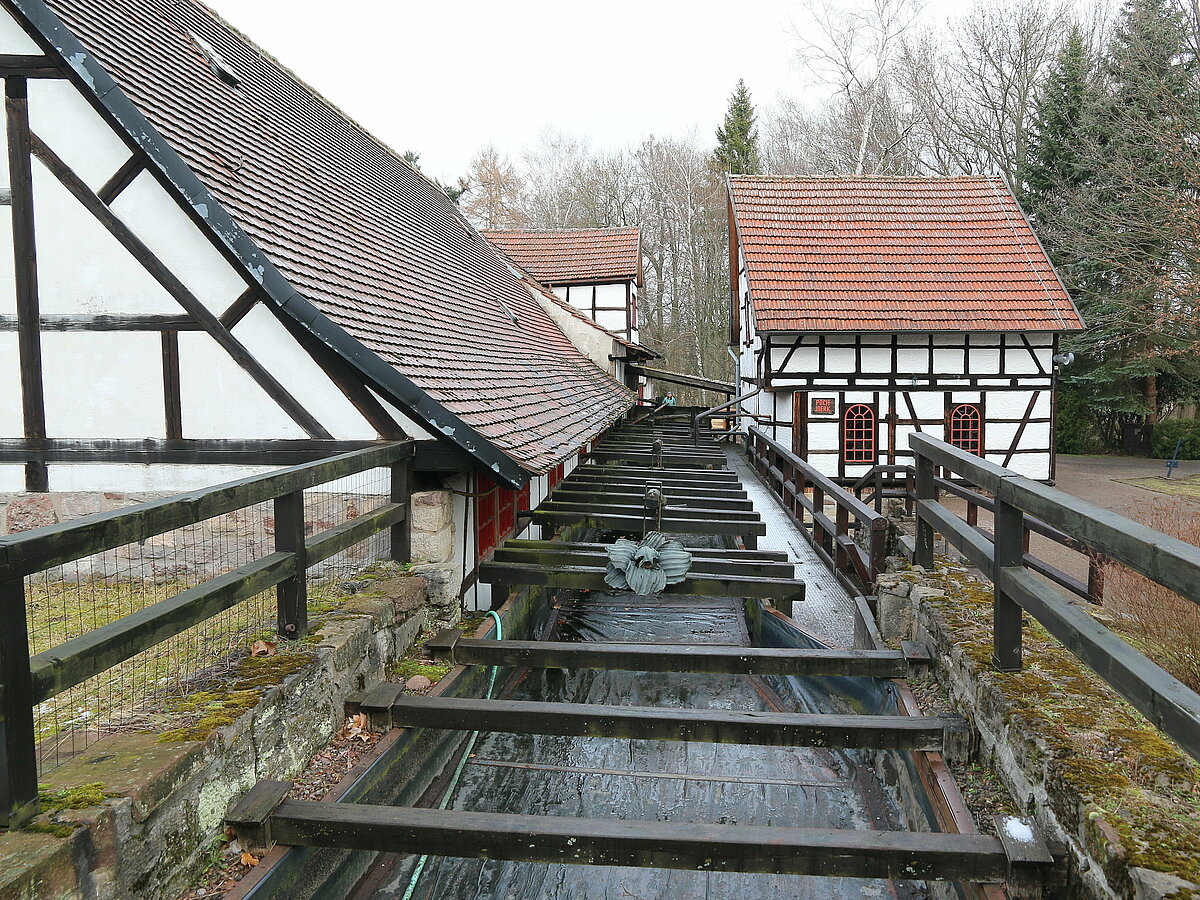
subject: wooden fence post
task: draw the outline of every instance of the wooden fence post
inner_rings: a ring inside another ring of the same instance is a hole
[[[835,511],[835,522],[834,551],[835,567],[838,571],[849,572],[851,568],[848,554],[839,538],[849,537],[850,531],[848,510],[838,502]]]
[[[0,614],[4,622],[0,629],[0,827],[14,827],[24,822],[36,812],[38,795],[32,688],[26,612],[24,578],[0,581]]]
[[[1003,672],[1013,672],[1022,670],[1022,609],[1001,587],[1001,570],[1005,568],[1022,567],[1024,563],[1024,538],[1026,533],[1023,511],[1002,500],[997,496],[995,500],[994,519],[994,565],[992,576],[994,587],[993,622],[993,663],[996,669]]]
[[[916,564],[928,570],[934,567],[934,527],[922,517],[918,508],[917,513],[914,560]],[[933,460],[918,453],[916,460],[915,492],[917,500],[937,501],[937,492]]]
[[[411,459],[406,459],[391,465],[390,502],[405,505],[406,513],[402,521],[390,528],[390,558],[397,563],[404,564],[411,562]]]
[[[275,548],[277,552],[290,552],[296,554],[297,564],[296,574],[279,583],[276,588],[278,612],[277,616],[278,632],[290,640],[304,636],[308,628],[304,498],[303,491],[295,491],[275,498],[274,503],[275,525]]]

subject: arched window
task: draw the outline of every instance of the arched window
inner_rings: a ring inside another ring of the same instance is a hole
[[[980,455],[982,451],[982,417],[979,405],[963,403],[953,406],[948,417],[948,443],[972,454]]]
[[[842,454],[845,463],[875,463],[877,454],[876,443],[877,438],[876,417],[873,408],[865,404],[853,404],[846,408],[843,415]]]

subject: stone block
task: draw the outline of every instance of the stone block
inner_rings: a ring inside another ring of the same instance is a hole
[[[410,523],[412,530],[433,533],[448,528],[452,520],[451,495],[448,491],[422,491],[411,494]]]
[[[133,817],[135,821],[144,821],[190,774],[202,755],[203,742],[159,742],[155,734],[116,734],[103,737],[84,752],[44,775],[42,781],[53,790],[68,789],[94,783],[101,783],[105,792],[128,797],[133,801]]]
[[[0,900],[57,900],[80,896],[73,851],[74,841],[45,834],[16,831],[12,832],[0,832]]]
[[[7,506],[5,520],[6,532],[11,534],[59,523],[59,519],[54,507],[52,497],[46,494],[17,495]]]
[[[453,551],[453,533],[451,529],[447,528],[436,532],[427,532],[415,530],[411,531],[411,556],[414,561],[433,563],[444,563],[450,559]]]
[[[354,661],[366,653],[371,642],[372,628],[369,621],[361,618],[344,618],[322,623],[320,647],[330,649],[332,656],[332,665],[337,670],[343,670],[352,665]]]
[[[395,608],[397,616],[401,619],[421,608],[426,602],[428,597],[425,579],[416,575],[399,575],[375,579],[371,586],[371,590],[389,599]]]

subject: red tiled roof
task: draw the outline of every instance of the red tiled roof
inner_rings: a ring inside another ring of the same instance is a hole
[[[603,228],[541,231],[508,231],[486,230],[480,232],[519,266],[547,285],[606,282],[632,280],[641,285],[640,246],[639,228]]]
[[[737,232],[746,266],[757,328],[768,331],[1019,330],[1065,331],[1083,328],[1082,321],[1012,194],[1000,179],[987,177],[923,178],[878,177],[786,178],[732,176],[729,181]]]
[[[52,9],[297,291],[344,330],[527,469],[544,472],[620,415],[631,404],[632,395],[575,349],[492,246],[473,230],[445,194],[197,0],[47,0]],[[218,80],[189,36],[189,31],[213,45],[241,80],[236,90]]]

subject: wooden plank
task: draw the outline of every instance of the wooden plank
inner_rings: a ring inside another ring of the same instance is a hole
[[[984,882],[1002,882],[1007,875],[1007,858],[997,837],[940,833],[791,828],[525,815],[344,803],[283,800],[268,820],[272,838],[284,845],[330,847],[371,851],[563,864],[634,866],[671,869],[911,880],[915,879]]]
[[[295,554],[276,552],[165,599],[34,656],[30,661],[33,683],[34,702],[39,703],[149,648],[218,613],[271,588],[298,571]]]
[[[555,494],[538,505],[538,510],[586,513],[592,511],[605,514],[635,516],[641,516],[645,510],[643,504],[627,504],[620,502],[606,500],[603,495],[595,496],[592,500],[583,502],[571,502],[558,500]],[[672,501],[669,497],[665,513],[676,519],[707,519],[720,518],[731,521],[761,521],[761,516],[752,510],[748,511],[730,511],[688,507]]]
[[[296,491],[274,498],[273,509],[275,520],[275,551],[292,554],[297,562],[293,574],[276,585],[277,605],[277,633],[291,639],[301,638],[308,630],[307,585],[306,570],[309,564],[306,551],[306,527],[303,491]]]
[[[309,566],[313,565],[347,549],[381,531],[404,521],[407,516],[407,504],[389,502],[307,539],[307,556]]]
[[[27,83],[22,77],[10,77],[5,80],[5,97],[9,174],[11,189],[11,221],[13,241],[15,297],[18,326],[18,353],[20,374],[23,432],[26,439],[44,439],[46,434],[42,352],[39,322],[39,295],[31,156],[32,137],[29,126]],[[26,462],[26,491],[44,492],[49,490],[47,469],[44,462],[30,459]]]
[[[553,493],[554,500],[558,502],[575,503],[586,503],[593,500],[598,502],[640,506],[645,496],[645,490],[638,490],[633,488],[593,490],[589,489],[565,489],[561,484]],[[694,496],[671,490],[663,488],[669,507],[702,508],[713,510],[746,511],[753,510],[753,502],[748,499]]]
[[[947,727],[958,728],[958,723],[931,717],[815,714],[713,709],[699,710],[575,703],[471,699],[401,695],[390,706],[393,727],[425,727],[457,730],[569,736],[589,736],[645,740],[694,741],[792,747],[857,748],[900,750],[941,750]]]
[[[608,555],[604,550],[587,551],[575,550],[549,550],[513,547],[505,543],[493,552],[493,560],[500,562],[512,562],[529,564],[607,566]],[[727,560],[693,556],[690,572],[697,574],[718,575],[738,575],[762,577],[795,578],[795,565],[789,562],[769,562],[758,560]]]
[[[993,566],[994,551],[992,542],[977,529],[969,525],[938,502],[929,500],[916,500],[917,516],[933,527],[936,531],[941,533],[958,549],[963,553],[971,564],[990,576]]]
[[[677,384],[709,390],[731,396],[736,393],[735,385],[706,378],[702,376],[671,372],[666,370],[643,366],[633,363],[627,363],[627,368],[632,371],[658,381]]]
[[[281,409],[312,438],[332,439],[331,435],[299,402],[231,333],[219,320],[145,244],[50,148],[35,135],[30,134],[32,152],[73,196],[91,213],[168,293],[173,297],[254,380]]]
[[[1023,609],[1045,627],[1048,632],[1091,668],[1123,697],[1195,759],[1200,760],[1200,695],[1188,688],[1098,622],[1084,609],[1076,605],[1033,573],[1021,567],[998,569],[996,582]]]
[[[698,471],[692,468],[673,468],[667,467],[651,471],[642,466],[633,466],[598,463],[585,463],[568,473],[568,477],[595,473],[608,476],[629,474],[638,477],[673,478],[681,480],[706,482],[725,481],[737,483],[739,478],[736,473],[726,468]]]
[[[531,517],[534,524],[559,525],[581,524],[609,530],[629,532],[641,532],[647,521],[641,516],[630,516],[603,514],[586,514],[538,509],[532,512]],[[766,534],[766,525],[761,522],[708,519],[684,519],[665,516],[661,522],[663,532],[677,534],[723,534],[741,536]]]
[[[537,585],[610,592],[615,591],[604,582],[606,567],[574,565],[533,565],[515,562],[491,561],[479,565],[479,579],[486,583],[510,585]],[[747,598],[804,600],[804,582],[789,578],[770,578],[758,576],[695,574],[665,588],[663,594]]]
[[[647,484],[653,484],[652,480],[645,482],[628,481],[624,482],[609,481],[597,479],[575,480],[568,478],[559,485],[552,494],[564,489],[570,491],[594,491],[610,489],[644,495]],[[747,492],[739,487],[735,488],[705,488],[692,485],[678,485],[662,484],[665,491],[702,499],[707,498],[741,500],[749,499]]]
[[[448,653],[448,661],[455,665],[495,665],[508,667],[619,670],[654,672],[811,676],[816,675],[834,675],[891,678],[905,677],[909,670],[905,655],[898,651],[810,649],[788,649],[711,645],[683,645],[583,642],[496,641],[459,638]]]
[[[273,843],[271,832],[271,817],[293,788],[293,782],[262,779],[258,781],[235,805],[226,818],[226,823],[237,831],[239,842],[246,851],[259,856],[265,855]]]
[[[253,288],[248,288],[237,297],[225,310],[218,319],[225,328],[232,329],[250,312],[259,299],[257,291]]]
[[[618,463],[645,468],[647,475],[651,475],[659,469],[654,468],[655,458],[650,452],[593,450],[584,455],[586,460],[610,463]],[[723,468],[726,463],[724,457],[708,456],[691,454],[687,455],[679,453],[664,453],[663,464],[664,468],[687,467],[696,470],[702,470],[719,467]]]
[[[728,549],[724,548],[687,548],[694,558],[714,557],[731,561],[756,560],[779,562],[789,562],[789,556],[785,551]],[[504,547],[558,550],[574,550],[604,552],[608,544],[589,542],[576,542],[511,538],[504,542]]]
[[[99,513],[50,526],[0,537],[0,574],[24,575],[201,521],[291,492],[313,487],[373,468],[388,466],[412,453],[412,442],[392,442],[293,467],[283,471],[254,476],[220,485],[122,509]]]

